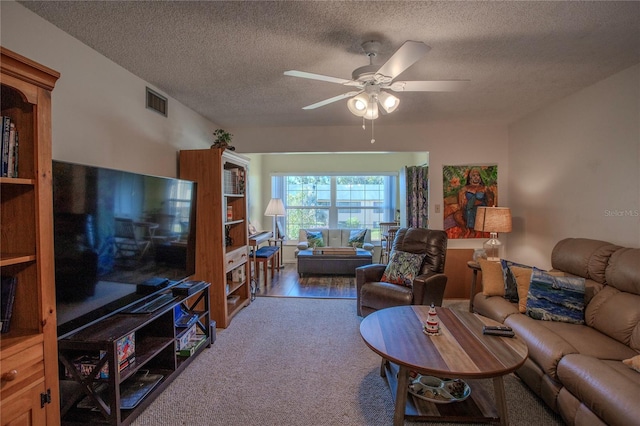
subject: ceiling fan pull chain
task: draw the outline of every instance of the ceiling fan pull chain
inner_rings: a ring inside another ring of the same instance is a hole
[[[372,125],[371,127],[372,131],[372,135],[371,144],[375,143],[374,132],[374,120],[371,120]]]
[[[363,114],[362,120],[363,120],[362,126],[363,130],[366,129],[365,123],[365,119]]]

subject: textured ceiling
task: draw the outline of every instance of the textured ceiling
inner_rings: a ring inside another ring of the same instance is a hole
[[[402,100],[397,112],[379,117],[375,125],[467,121],[505,124],[626,68],[640,62],[640,2],[560,2],[556,1],[462,2],[401,2],[311,1],[283,2],[251,1],[150,1],[50,1],[42,2],[20,1],[25,7],[222,127],[353,125],[361,120],[347,112],[346,99],[314,110],[302,111],[301,107],[350,91],[342,85],[283,76],[283,71],[293,69],[348,79],[354,69],[369,63],[361,48],[362,42],[372,39],[382,42],[382,50],[373,62],[382,65],[405,40],[423,41],[433,49],[398,78],[404,80],[471,80],[464,91],[455,92],[420,92],[396,94]]]

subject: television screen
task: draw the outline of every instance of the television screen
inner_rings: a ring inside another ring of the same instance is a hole
[[[195,183],[184,180],[152,176],[57,161],[53,161],[54,248],[58,333],[59,339],[95,322],[192,275],[195,269]],[[155,287],[146,283],[162,283]]]

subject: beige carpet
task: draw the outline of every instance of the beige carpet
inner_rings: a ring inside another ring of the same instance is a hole
[[[355,299],[259,298],[238,314],[227,329],[219,331],[216,343],[199,356],[132,424],[138,426],[177,425],[323,425],[392,425],[393,402],[385,380],[379,376],[380,358],[367,348],[359,334],[360,318],[356,316]],[[561,421],[541,404],[515,376],[511,375],[505,379],[511,425],[561,425]]]

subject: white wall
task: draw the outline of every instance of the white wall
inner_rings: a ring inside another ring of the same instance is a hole
[[[625,246],[640,247],[640,68],[639,64],[572,95],[511,125],[509,129],[509,164],[512,171],[508,182],[511,208],[514,218],[514,229],[509,241],[508,255],[515,260],[545,268],[550,267],[550,253],[556,242],[567,237],[583,237],[603,240]]]
[[[2,0],[0,4],[0,38],[2,46],[55,70],[61,74],[52,95],[52,123],[53,159],[165,176],[177,176],[177,150],[207,148],[212,144],[212,132],[217,126],[170,97],[168,104],[168,118],[145,108],[145,87],[149,86],[158,92],[162,92],[41,18],[18,3]]]

